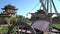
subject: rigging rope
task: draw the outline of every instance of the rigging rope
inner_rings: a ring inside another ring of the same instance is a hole
[[[35,9],[39,3],[39,1],[31,10],[31,11]],[[27,17],[29,13],[30,15],[30,12],[26,14]]]
[[[58,16],[58,13],[54,3],[53,0],[51,0],[52,3],[55,11]]]
[[[32,9],[31,11],[34,10],[39,3],[39,1]]]

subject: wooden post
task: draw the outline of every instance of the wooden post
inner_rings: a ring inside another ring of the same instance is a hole
[[[44,33],[44,34],[48,34],[49,32],[49,28],[47,28],[45,32]]]

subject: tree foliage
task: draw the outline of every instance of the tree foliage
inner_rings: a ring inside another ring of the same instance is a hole
[[[24,17],[20,15],[19,14],[17,22],[18,21],[23,21]]]

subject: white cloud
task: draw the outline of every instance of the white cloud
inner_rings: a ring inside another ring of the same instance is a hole
[[[52,17],[53,19],[53,17],[57,17],[57,15],[55,13]]]
[[[27,14],[23,16],[26,18],[30,18],[29,19],[31,18],[31,14]]]
[[[29,11],[30,13],[34,13],[38,11],[35,10],[33,11]]]
[[[34,13],[38,11],[29,11],[30,12],[25,15],[25,18],[29,18],[30,19],[32,15],[30,14],[29,13]]]
[[[29,15],[26,17],[31,18],[31,14],[27,14]]]

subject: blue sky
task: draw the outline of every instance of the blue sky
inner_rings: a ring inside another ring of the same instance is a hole
[[[3,8],[5,5],[8,5],[9,3],[19,9],[17,10],[17,15],[22,15],[25,16],[28,12],[33,12],[39,9],[40,8],[40,3],[39,3],[39,0],[0,0],[0,8]],[[54,3],[55,3],[56,7],[57,8],[58,12],[60,11],[60,1],[59,0],[54,0]],[[37,3],[39,3],[34,9],[33,8]],[[0,9],[0,14],[3,11]],[[55,11],[53,10],[53,12]],[[32,9],[33,9],[33,10]],[[32,10],[32,11],[31,11]]]

